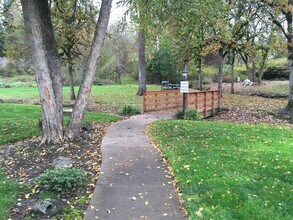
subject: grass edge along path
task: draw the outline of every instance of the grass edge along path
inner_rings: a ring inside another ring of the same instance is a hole
[[[170,163],[183,198],[183,206],[187,209],[190,219],[197,219],[203,217],[207,219],[292,219],[293,215],[292,206],[292,186],[293,182],[292,173],[293,131],[289,129],[260,125],[254,126],[241,124],[186,121],[167,120],[153,123],[148,127],[148,131],[155,143],[161,150]]]
[[[34,105],[12,104],[0,103],[0,116],[1,120],[0,127],[0,146],[12,142],[20,141],[27,138],[40,135],[38,124],[41,113],[40,106]],[[17,194],[21,191],[21,187],[16,181],[7,179],[2,171],[1,165],[0,167],[0,219],[7,219],[10,209],[16,202]],[[89,123],[97,121],[101,123],[112,122],[119,120],[120,119],[116,116],[100,112],[87,112],[85,116],[84,123]],[[68,121],[68,117],[65,117],[65,121]]]

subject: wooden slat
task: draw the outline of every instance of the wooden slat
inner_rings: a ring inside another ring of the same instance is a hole
[[[155,111],[165,109],[165,110],[182,106],[182,99],[183,101],[182,94],[177,90],[164,90],[162,91],[148,91],[144,94],[143,101],[143,106],[144,112],[151,111]],[[191,92],[187,94],[186,101],[186,108],[195,108],[199,113],[203,113],[204,117],[212,115],[215,113],[215,109],[220,107],[220,90],[215,90],[211,91],[207,91]]]

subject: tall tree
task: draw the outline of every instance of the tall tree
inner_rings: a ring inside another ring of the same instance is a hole
[[[139,60],[139,75],[138,80],[139,78],[139,84],[138,88],[137,95],[142,96],[146,91],[147,90],[146,85],[146,74],[145,55],[145,32],[143,28],[140,28],[139,32],[138,30],[138,36]]]
[[[62,106],[63,108],[60,62],[57,52],[57,48],[55,40],[48,2],[47,0],[21,0],[25,24],[27,28],[35,67],[35,74],[38,86],[41,101],[42,113],[42,143],[52,143],[63,142],[64,138],[63,127]],[[83,73],[83,80],[79,90],[78,97],[75,103],[68,127],[65,134],[67,139],[75,139],[79,133],[83,117],[85,113],[85,108],[89,97],[98,59],[105,35],[108,24],[112,1],[110,0],[103,0],[102,3],[91,49],[88,60]]]
[[[100,57],[101,49],[105,39],[109,21],[112,3],[112,0],[102,0],[99,16],[97,23],[91,48],[87,62],[84,69],[83,74],[82,82],[80,86],[76,102],[75,103],[68,127],[68,128],[65,134],[66,138],[71,139],[75,139],[79,133],[81,125],[85,112],[92,86],[97,67],[98,58]]]
[[[71,0],[67,1],[61,0],[54,0],[54,1],[51,7],[52,22],[53,22],[58,49],[58,52],[62,60],[67,66],[69,77],[71,95],[71,99],[74,100],[76,99],[74,88],[75,84],[74,75],[74,65],[76,61],[80,56],[84,56],[84,52],[89,50],[92,37],[92,34],[88,34],[93,32],[95,23],[94,19],[97,13],[95,6],[92,1],[82,2],[77,1],[79,0]]]
[[[25,24],[28,31],[30,45],[35,67],[35,74],[39,92],[42,111],[42,134],[43,136],[42,143],[47,142],[63,142],[63,127],[62,104],[62,94],[61,73],[60,62],[57,53],[57,48],[54,36],[53,27],[51,21],[49,8],[46,0],[39,1],[33,0],[21,0]]]
[[[147,88],[146,83],[146,76],[145,51],[146,43],[147,27],[151,26],[153,21],[152,16],[156,13],[154,13],[156,1],[154,0],[121,0],[121,2],[125,5],[129,7],[129,11],[131,15],[132,20],[137,23],[138,41],[138,47],[139,53],[138,51],[139,60],[138,65],[139,69],[138,78],[139,82],[138,83],[138,88],[137,95],[141,96],[142,95],[146,92]]]
[[[289,70],[290,79],[289,80],[289,96],[288,103],[286,109],[292,113],[293,113],[293,25],[293,0],[259,0],[263,3],[269,7],[267,11],[272,21],[283,33],[287,41],[288,60]]]

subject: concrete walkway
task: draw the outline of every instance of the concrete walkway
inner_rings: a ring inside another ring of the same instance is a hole
[[[186,219],[181,212],[178,196],[175,192],[175,189],[171,183],[172,179],[165,164],[163,164],[162,159],[159,153],[151,144],[145,133],[146,125],[158,119],[165,118],[170,118],[170,115],[164,114],[149,114],[136,116],[129,119],[115,123],[109,129],[103,140],[101,148],[103,159],[100,175],[94,192],[94,196],[83,219],[89,220],[100,219],[124,220],[137,219],[144,219],[157,220],[162,219],[175,220]]]

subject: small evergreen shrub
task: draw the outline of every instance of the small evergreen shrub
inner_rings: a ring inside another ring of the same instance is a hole
[[[183,110],[178,110],[177,112],[176,110],[175,117],[177,119],[184,119],[184,114]]]
[[[198,112],[194,109],[188,109],[190,110],[186,110],[185,115],[183,111],[184,110],[178,110],[175,114],[175,118],[177,119],[192,120],[199,120],[200,118],[200,116]]]
[[[60,168],[49,170],[42,174],[38,177],[37,182],[47,190],[49,191],[56,192],[72,191],[76,189],[80,188],[86,185],[88,178],[86,172],[80,169],[76,168],[70,168],[66,167],[64,168]]]
[[[184,119],[187,120],[196,120],[200,119],[200,116],[198,112],[194,109],[190,109],[187,111],[186,112],[184,116]]]
[[[118,114],[121,115],[127,116],[140,114],[140,109],[138,107],[131,105],[125,105],[125,106],[120,109],[119,108]]]

